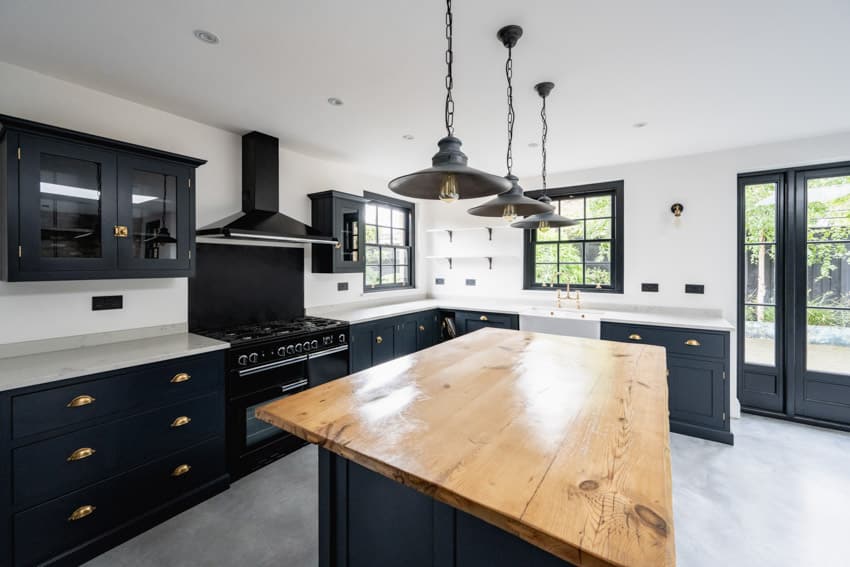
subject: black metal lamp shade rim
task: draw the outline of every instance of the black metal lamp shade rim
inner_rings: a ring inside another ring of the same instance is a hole
[[[522,188],[518,185],[518,180],[513,174],[505,177],[513,184],[510,190],[497,196],[481,205],[469,209],[468,213],[475,216],[496,217],[500,217],[504,216],[505,208],[510,205],[513,207],[512,213],[517,216],[526,216],[553,212],[553,207],[548,203],[524,196]]]
[[[564,217],[553,212],[550,212],[531,216],[513,223],[510,226],[514,228],[533,230],[539,228],[541,223],[545,222],[548,227],[553,228],[573,226],[577,224],[577,221]]]

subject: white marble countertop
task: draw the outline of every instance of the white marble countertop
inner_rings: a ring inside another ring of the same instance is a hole
[[[61,350],[56,350],[10,357],[0,359],[0,391],[9,390],[120,369],[221,350],[229,348],[230,344],[189,333],[176,333],[155,337]]]
[[[308,310],[307,314],[343,320],[355,324],[432,309],[482,311],[495,313],[518,314],[533,308],[552,307],[547,303],[519,300],[499,299],[454,298],[450,299],[438,298],[396,303],[387,305],[346,307]],[[734,331],[734,326],[717,312],[709,310],[660,308],[642,306],[616,305],[589,305],[587,311],[598,312],[602,322],[625,323],[723,331]]]

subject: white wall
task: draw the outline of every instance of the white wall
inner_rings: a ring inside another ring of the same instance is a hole
[[[241,136],[123,99],[0,62],[0,113],[24,118],[201,158],[209,161],[197,171],[197,219],[200,227],[239,210],[241,206]],[[185,323],[187,318],[187,283],[184,279],[129,280],[78,282],[0,283],[0,343]],[[281,207],[284,212],[304,222],[310,221],[310,202],[306,194],[332,188],[359,194],[364,189],[379,192],[385,190],[386,180],[365,175],[339,163],[323,161],[281,149]],[[311,306],[362,300],[362,276],[309,274],[309,247],[306,252],[305,304]],[[91,312],[90,305],[92,294],[124,294],[125,309],[119,311]],[[336,292],[336,281],[349,281],[349,292]]]

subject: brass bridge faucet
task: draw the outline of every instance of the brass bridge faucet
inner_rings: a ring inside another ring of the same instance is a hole
[[[563,296],[560,287],[556,291],[556,298],[555,300],[556,308],[562,308],[561,300],[567,300],[569,301],[574,300],[576,303],[576,309],[581,310],[581,295],[579,290],[577,290],[573,293],[570,289],[570,284],[568,280],[566,282],[566,292]],[[567,272],[560,271],[555,273],[555,277],[564,276],[568,276]]]

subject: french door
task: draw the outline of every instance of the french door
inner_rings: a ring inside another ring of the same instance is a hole
[[[739,398],[745,410],[769,412],[800,420],[828,422],[850,427],[850,164],[794,169],[739,176]]]

